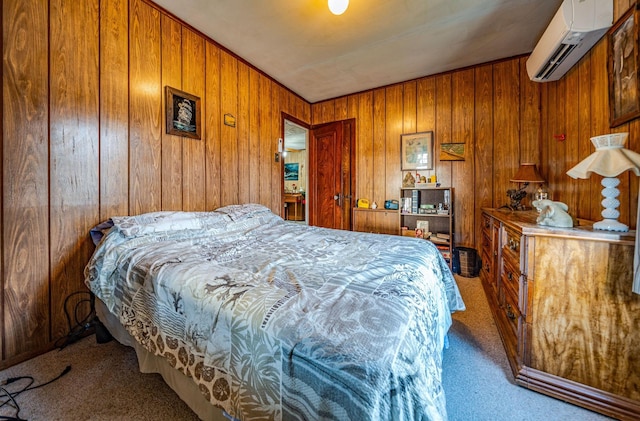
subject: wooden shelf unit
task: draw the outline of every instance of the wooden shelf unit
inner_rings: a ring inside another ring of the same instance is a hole
[[[402,234],[402,227],[406,227],[407,231],[415,233],[416,226],[418,221],[427,221],[429,225],[429,230],[432,234],[432,241],[442,253],[450,266],[453,258],[454,238],[454,211],[453,207],[454,199],[454,192],[453,188],[447,187],[437,187],[433,188],[401,188],[400,193],[400,230]],[[421,209],[421,205],[434,205],[436,212],[440,203],[447,209],[447,214],[435,213],[420,213]],[[402,207],[405,198],[412,198],[412,212],[407,213]],[[437,233],[448,237],[448,239],[437,237]],[[416,197],[418,202],[415,202]]]

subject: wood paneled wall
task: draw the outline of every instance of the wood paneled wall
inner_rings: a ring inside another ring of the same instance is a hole
[[[508,203],[506,191],[517,186],[509,181],[521,162],[535,162],[546,180],[552,199],[567,203],[571,214],[575,217],[594,220],[601,219],[601,177],[595,176],[587,180],[573,180],[565,172],[594,151],[589,137],[612,132],[628,131],[630,135],[627,147],[640,152],[640,119],[613,129],[609,128],[609,116],[607,62],[607,41],[605,36],[570,72],[557,82],[541,83],[531,82],[526,72],[526,57],[520,57],[393,85],[339,98],[312,104],[312,123],[319,124],[337,119],[356,118],[357,144],[357,196],[381,203],[388,199],[398,199],[403,175],[400,169],[400,134],[434,130],[436,159],[433,171],[426,171],[427,175],[434,173],[442,184],[455,188],[455,223],[456,245],[480,248],[480,208],[485,207],[499,207]],[[635,229],[639,186],[636,175],[626,173],[621,175],[620,220]],[[466,161],[439,161],[436,157],[441,143],[465,143]],[[614,20],[618,19],[634,3],[630,0],[614,0]],[[566,134],[566,140],[560,141],[553,135]]]
[[[2,351],[0,368],[50,349],[53,342],[69,331],[63,308],[67,295],[84,289],[82,272],[93,250],[87,230],[110,216],[165,210],[208,210],[231,203],[255,202],[264,204],[280,214],[280,164],[274,162],[283,112],[310,123],[310,105],[267,76],[145,0],[3,0],[2,5],[3,60],[2,77],[2,183],[1,254],[0,346]],[[202,140],[195,140],[166,134],[164,117],[165,85],[200,96],[202,105]],[[236,117],[237,127],[224,126],[222,116],[227,113]]]
[[[0,307],[1,368],[47,350],[68,329],[63,309],[64,299],[73,291],[84,290],[82,271],[93,249],[87,234],[89,228],[110,216],[161,210],[205,210],[232,203],[257,201],[280,213],[281,186],[280,167],[273,159],[281,132],[281,112],[313,124],[355,118],[357,131],[356,166],[357,196],[380,202],[400,196],[400,134],[434,130],[436,155],[441,143],[466,143],[466,161],[436,162],[434,172],[443,184],[455,187],[456,244],[480,248],[480,208],[507,204],[506,190],[515,187],[510,181],[520,162],[535,161],[548,181],[552,198],[567,203],[573,216],[598,220],[600,211],[600,179],[572,180],[564,172],[592,152],[589,137],[609,132],[606,40],[601,41],[561,81],[541,84],[528,81],[524,56],[379,88],[311,105],[257,70],[146,0],[90,0],[79,3],[68,0],[3,0],[2,5],[2,165],[0,281],[2,288]],[[193,140],[164,133],[164,89],[167,85],[196,94],[202,98],[202,140]],[[621,176],[621,219],[635,228],[639,182],[635,176]],[[640,151],[640,123],[637,119],[614,130],[630,132],[629,148]],[[631,0],[613,0],[616,20],[631,6]],[[228,112],[238,119],[235,129],[224,125],[221,117]],[[556,141],[555,134],[566,134],[566,141]]]
[[[455,231],[457,245],[476,247],[476,238],[480,238],[478,221],[481,207],[497,207],[507,203],[506,190],[515,187],[509,180],[515,173],[520,162],[538,161],[538,144],[540,121],[539,85],[529,81],[525,67],[526,58],[516,58],[499,62],[407,82],[318,103],[312,105],[312,120],[315,125],[337,119],[356,118],[357,144],[357,197],[383,203],[387,199],[398,199],[403,175],[400,169],[400,134],[433,131],[435,139],[434,151],[436,157],[433,171],[420,171],[421,175],[435,174],[442,185],[455,187]],[[437,157],[441,143],[465,143],[466,160],[462,161],[439,161]]]
[[[541,129],[542,173],[550,182],[550,192],[554,200],[559,200],[568,204],[571,214],[583,219],[598,220],[602,219],[602,195],[601,176],[594,175],[587,180],[574,180],[566,175],[566,171],[591,154],[595,149],[590,141],[590,137],[617,132],[629,132],[626,147],[635,151],[640,151],[640,120],[637,119],[614,128],[610,127],[609,95],[607,66],[608,58],[608,37],[604,37],[586,56],[559,81],[541,85],[542,124]],[[629,171],[620,175],[620,221],[635,228],[637,211],[639,183],[638,178]],[[624,14],[635,2],[628,0],[614,0],[614,21]],[[566,140],[557,140],[556,135],[566,135]]]

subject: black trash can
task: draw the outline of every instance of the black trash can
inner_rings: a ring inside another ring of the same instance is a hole
[[[454,260],[457,260],[458,274],[464,277],[477,277],[479,274],[481,266],[481,261],[476,250],[472,248],[462,247],[457,247],[454,252]]]

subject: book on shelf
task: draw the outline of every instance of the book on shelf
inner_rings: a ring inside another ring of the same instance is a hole
[[[447,240],[450,240],[450,234],[448,233],[442,232],[438,232],[437,234],[436,232],[436,237]]]
[[[438,237],[437,235],[435,236],[434,237],[433,235],[429,237],[429,240],[433,242],[433,243],[447,245],[449,244],[449,240]]]

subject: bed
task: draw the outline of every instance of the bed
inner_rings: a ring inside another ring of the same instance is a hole
[[[412,238],[317,228],[283,220],[261,204],[229,205],[210,212],[156,212],[134,216],[114,217],[91,232],[97,247],[85,270],[85,283],[96,297],[99,318],[119,341],[135,347],[142,370],[161,372],[166,381],[201,419],[274,420],[446,420],[445,397],[441,380],[442,359],[452,312],[464,310],[464,303],[445,260],[430,242]]]

